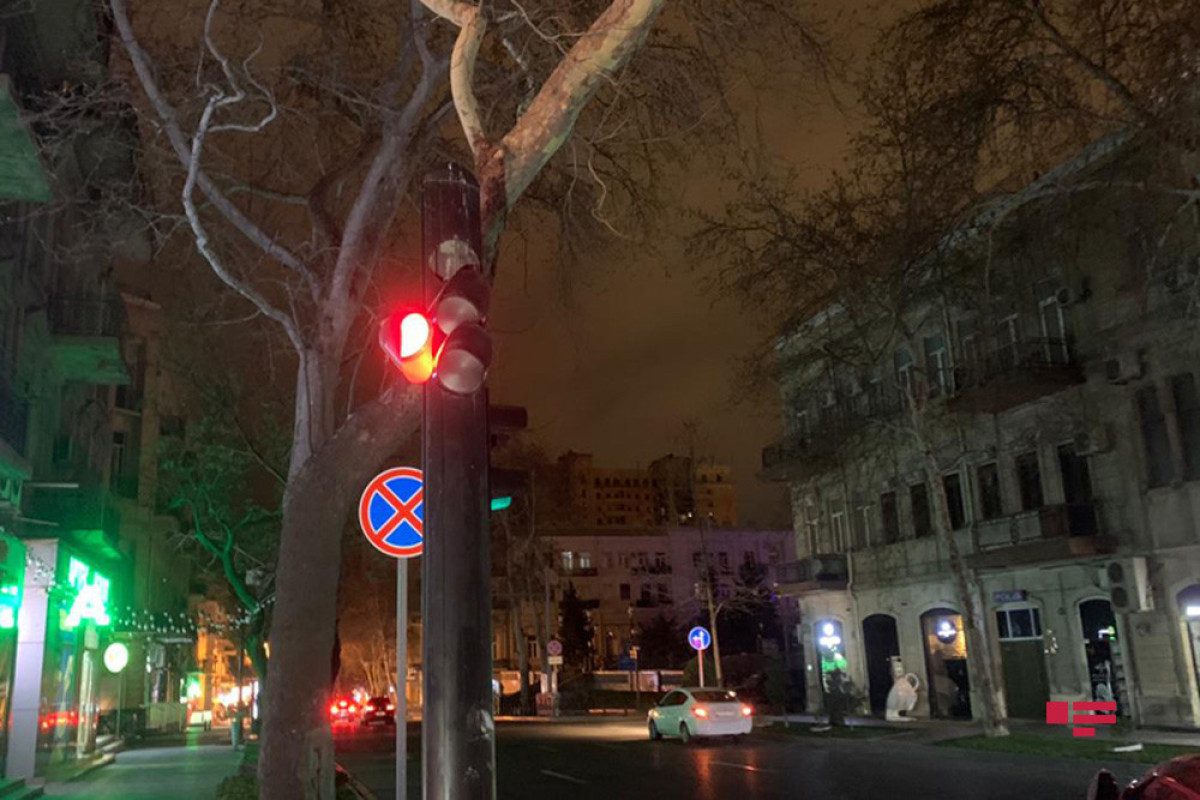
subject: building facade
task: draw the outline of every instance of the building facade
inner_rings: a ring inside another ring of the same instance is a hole
[[[1145,725],[1200,726],[1200,361],[1195,326],[1198,257],[1195,221],[1179,218],[1171,203],[1122,189],[1122,175],[1155,175],[1148,155],[1132,144],[1095,158],[1068,163],[1026,188],[1029,196],[1088,181],[1087,202],[1030,201],[991,229],[987,252],[967,231],[952,250],[967,265],[954,284],[943,283],[896,313],[914,334],[887,341],[875,363],[835,366],[817,354],[863,333],[848,322],[842,298],[787,331],[777,347],[784,364],[785,438],[763,452],[764,470],[790,484],[798,561],[779,568],[777,583],[800,604],[811,705],[819,705],[822,674],[843,668],[881,712],[894,675],[911,672],[921,680],[916,716],[967,717],[978,715],[980,654],[969,652],[945,536],[936,535],[940,515],[962,554],[985,633],[994,649],[1010,717],[1043,718],[1047,700],[1116,699],[1119,714]]]

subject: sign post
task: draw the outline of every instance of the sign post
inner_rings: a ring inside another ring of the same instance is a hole
[[[125,680],[122,673],[128,662],[128,647],[122,642],[113,642],[108,645],[103,654],[103,662],[109,672],[118,676],[118,699],[116,713],[116,738],[121,739],[121,720]]]
[[[421,555],[424,548],[424,487],[422,471],[414,468],[398,467],[386,470],[372,480],[364,491],[359,503],[359,519],[361,528],[368,541],[382,553],[397,559],[396,617],[397,653],[396,687],[396,759],[395,772],[397,800],[405,800],[407,784],[407,640],[408,618],[408,559]]]
[[[557,639],[551,639],[547,644],[548,663],[551,669],[550,686],[552,701],[551,716],[557,718],[559,708],[558,685],[558,675],[559,669],[563,663],[563,646],[561,641]]]
[[[699,668],[699,683],[701,688],[705,686],[704,669],[704,652],[711,644],[711,636],[707,629],[698,625],[688,632],[688,642],[691,647],[697,651],[697,655]]]

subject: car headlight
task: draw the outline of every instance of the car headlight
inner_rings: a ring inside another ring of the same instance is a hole
[[[652,708],[649,712],[649,714],[650,718],[655,719],[653,718],[658,718],[659,715],[657,710]]]

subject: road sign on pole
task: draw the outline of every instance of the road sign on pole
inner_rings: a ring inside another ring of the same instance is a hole
[[[555,639],[547,642],[547,651],[549,656],[554,657],[561,657],[563,654],[563,646],[560,640]]]
[[[696,626],[690,630],[687,637],[689,645],[697,651],[699,680],[700,687],[705,686],[704,671],[704,652],[711,644],[711,636],[708,630],[700,626]]]
[[[424,548],[424,484],[421,470],[408,467],[397,467],[386,470],[372,480],[364,491],[359,503],[359,519],[361,528],[368,541],[381,552],[397,559],[396,614],[397,646],[396,705],[396,800],[405,800],[407,787],[406,721],[407,717],[407,685],[408,559],[421,555]]]
[[[421,470],[409,467],[396,467],[383,471],[369,483],[361,497],[359,507],[359,522],[363,533],[374,547],[387,555],[398,558],[409,558],[421,555],[424,549],[424,520],[425,512],[423,476]]]

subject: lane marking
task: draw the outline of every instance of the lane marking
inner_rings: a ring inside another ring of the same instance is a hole
[[[708,763],[715,765],[737,768],[752,772],[770,773],[776,770],[767,769],[746,764],[718,761],[712,761]]]
[[[553,771],[541,769],[541,774],[580,785],[586,785],[586,781]]]

